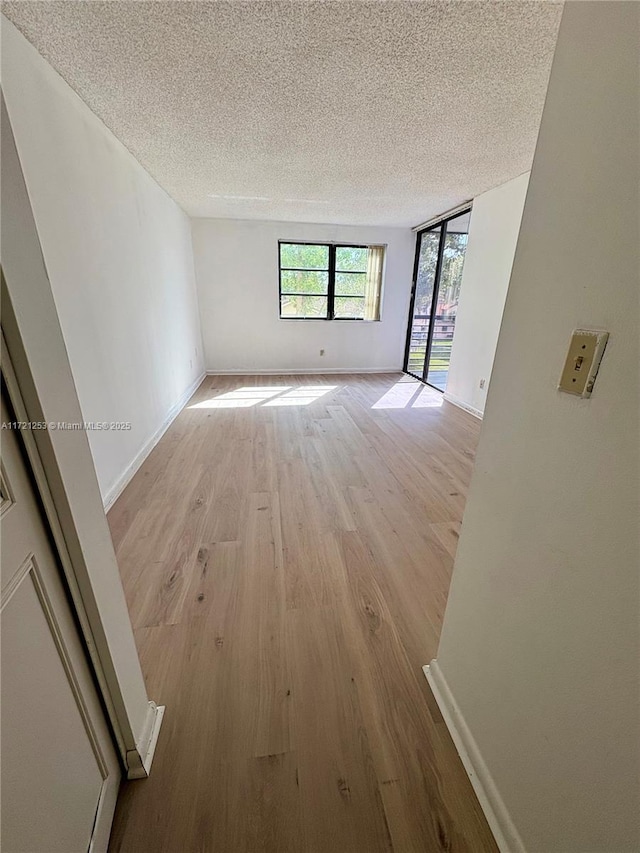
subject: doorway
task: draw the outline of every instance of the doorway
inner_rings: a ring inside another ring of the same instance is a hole
[[[413,286],[405,355],[404,371],[443,392],[446,388],[469,229],[470,209],[445,218],[418,232],[417,236]]]

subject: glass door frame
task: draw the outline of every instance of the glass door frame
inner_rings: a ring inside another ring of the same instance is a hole
[[[425,227],[419,229],[416,233],[416,242],[411,295],[409,311],[403,371],[440,392],[445,393],[440,389],[428,382],[427,378],[435,328],[435,313],[437,309],[444,252],[447,230],[445,226],[448,222],[471,212],[472,208],[471,204],[444,216]],[[422,375],[418,375],[408,370],[414,313],[422,236],[426,233],[441,228],[439,240],[438,252],[434,276],[433,291],[429,319],[429,326]]]

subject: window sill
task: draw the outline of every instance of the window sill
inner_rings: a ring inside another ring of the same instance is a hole
[[[318,318],[285,317],[280,317],[277,319],[289,322],[291,321],[304,322],[326,323],[330,322],[343,323],[348,323],[369,324],[382,322],[381,319],[375,320],[369,320],[350,318],[335,318],[331,320]]]

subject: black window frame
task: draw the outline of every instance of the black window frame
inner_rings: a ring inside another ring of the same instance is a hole
[[[337,273],[342,273],[362,275],[367,272],[360,271],[336,269],[336,250],[342,248],[370,249],[370,245],[365,245],[350,243],[339,243],[323,241],[313,241],[285,240],[278,240],[278,300],[279,320],[300,320],[364,322],[364,317],[335,317],[335,281]],[[327,269],[281,267],[281,245],[302,245],[326,247],[329,255]],[[322,272],[328,274],[327,294],[299,294],[291,293],[282,290],[282,271],[305,272]],[[327,296],[327,311],[326,316],[305,317],[289,316],[282,316],[282,296],[296,296],[294,295]],[[342,298],[359,299],[365,300],[366,296],[349,295]],[[337,298],[341,298],[341,294],[337,294]]]
[[[469,234],[470,223],[467,232],[449,232],[446,227],[449,222],[472,212],[473,204],[469,203],[453,213],[446,214],[425,227],[419,228],[416,232],[416,237],[412,286],[409,309],[406,340],[403,367],[403,372],[419,380],[443,394],[442,390],[428,381],[428,371],[432,348],[435,325],[433,320],[436,316],[445,243],[447,234]],[[440,228],[438,251],[430,310],[430,322],[424,359],[422,376],[409,371],[409,364],[411,344],[411,335],[414,318],[414,313],[422,236],[426,233]]]

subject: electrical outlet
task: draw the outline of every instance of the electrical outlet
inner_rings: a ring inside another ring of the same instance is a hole
[[[573,332],[563,370],[558,385],[559,390],[582,397],[590,397],[601,361],[608,339],[609,333],[605,331],[577,329]]]
[[[479,382],[479,387],[480,389],[484,389],[486,384],[486,379],[482,378]]]

